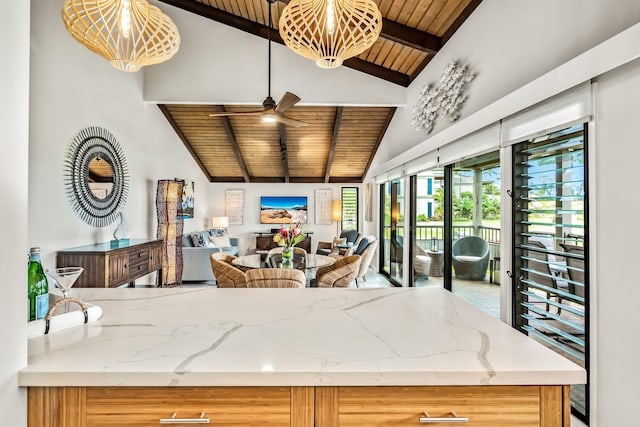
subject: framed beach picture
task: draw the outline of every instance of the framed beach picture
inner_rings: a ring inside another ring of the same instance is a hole
[[[260,196],[260,224],[280,224],[303,223],[307,223],[308,217],[307,196]]]

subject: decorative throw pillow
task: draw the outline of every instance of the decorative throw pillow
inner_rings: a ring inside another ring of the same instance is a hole
[[[359,243],[359,244],[356,249],[355,248],[354,254],[358,255],[362,255],[362,254],[366,248],[369,244],[369,240],[366,238],[362,238]]]
[[[207,240],[205,234],[201,232],[193,232],[195,233],[191,233],[191,238],[194,247],[206,247],[207,245]]]
[[[209,239],[214,246],[215,247],[223,248],[231,246],[230,239],[227,235],[223,235],[225,236],[210,236]]]
[[[346,241],[352,243],[356,240],[358,235],[358,231],[356,230],[343,230],[340,235],[341,238],[346,238]]]
[[[346,238],[334,238],[333,241],[332,247],[336,247],[337,245],[344,244],[348,241],[347,240]]]
[[[209,234],[212,236],[222,236],[227,235],[227,231],[226,229],[222,229],[216,228],[218,229],[211,229],[209,230]]]

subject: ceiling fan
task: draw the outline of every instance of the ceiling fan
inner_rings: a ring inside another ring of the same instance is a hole
[[[285,117],[284,113],[300,101],[300,98],[295,94],[288,92],[285,93],[277,104],[271,96],[271,24],[272,20],[271,7],[272,3],[277,0],[266,0],[269,4],[268,17],[269,21],[268,36],[268,94],[262,104],[264,110],[254,111],[222,112],[212,113],[208,115],[211,117],[234,116],[247,115],[261,115],[264,122],[276,122],[295,127],[303,127],[308,125],[308,123],[301,121]]]

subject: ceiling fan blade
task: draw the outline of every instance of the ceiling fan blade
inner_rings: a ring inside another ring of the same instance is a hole
[[[210,112],[209,117],[223,117],[227,116],[246,115],[261,115],[266,111],[262,110],[258,110],[260,111],[249,111],[227,112],[223,112],[211,113]]]
[[[293,119],[291,119],[279,114],[275,114],[277,115],[274,115],[276,121],[280,123],[282,123],[286,125],[298,128],[308,126],[309,124],[305,122]]]
[[[283,113],[296,104],[301,100],[298,96],[294,94],[289,92],[285,92],[285,93],[280,100],[277,105],[275,111],[279,113]]]

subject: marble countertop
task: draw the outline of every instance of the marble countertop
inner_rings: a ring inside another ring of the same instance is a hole
[[[18,373],[20,386],[251,386],[294,385],[491,385],[566,384],[585,383],[586,375],[583,369],[442,289],[432,288],[320,289],[221,289],[213,288],[119,289],[72,289],[72,295],[103,308],[103,317],[98,321],[29,340],[28,365]]]

